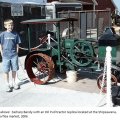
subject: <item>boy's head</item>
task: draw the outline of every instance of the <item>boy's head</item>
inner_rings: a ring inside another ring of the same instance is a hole
[[[4,26],[7,30],[7,31],[11,32],[13,29],[13,25],[14,27],[13,22],[13,20],[11,19],[6,19],[4,22]]]

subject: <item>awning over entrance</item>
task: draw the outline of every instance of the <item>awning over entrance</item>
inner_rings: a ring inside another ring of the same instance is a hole
[[[6,5],[13,4],[17,4],[28,5],[26,4],[31,5],[45,5],[47,2],[47,0],[0,0],[0,5],[3,5],[1,6]]]
[[[71,2],[72,3],[81,3],[83,5],[93,5],[93,3],[83,1],[79,0],[60,0],[64,3],[70,2],[69,3]]]

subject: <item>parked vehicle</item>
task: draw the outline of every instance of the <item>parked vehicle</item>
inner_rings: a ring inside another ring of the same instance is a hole
[[[94,71],[98,70],[98,66],[101,70],[101,74],[98,78],[97,82],[98,88],[102,89],[101,88],[101,82],[103,78],[102,76],[104,60],[105,60],[106,49],[107,45],[112,47],[112,64],[117,67],[113,68],[111,77],[112,83],[112,84],[117,85],[118,79],[119,79],[115,71],[119,71],[119,66],[116,65],[120,63],[120,51],[119,53],[120,45],[120,36],[118,36],[115,32],[113,28],[106,28],[104,34],[100,37],[98,41],[93,40],[95,39],[90,38],[82,39],[70,38],[70,34],[73,32],[72,28],[74,28],[74,22],[78,20],[74,18],[57,18],[53,19],[36,19],[26,20],[21,22],[22,24],[26,24],[28,28],[29,53],[26,57],[25,62],[25,68],[29,77],[31,81],[37,84],[44,84],[53,78],[56,71],[63,72],[61,71],[68,70],[78,70],[83,68],[87,69],[88,68]],[[30,34],[32,34],[30,31],[30,25],[36,25],[39,24],[54,24],[56,27],[56,31],[48,31],[45,37],[40,38],[40,45],[39,45],[35,47],[31,48],[31,43]],[[60,24],[66,23],[67,21],[69,33],[68,31],[68,37],[62,37],[60,30]],[[105,83],[103,91],[104,92],[106,91],[106,81]],[[106,76],[104,79],[106,80]],[[97,48],[97,53],[96,51]]]

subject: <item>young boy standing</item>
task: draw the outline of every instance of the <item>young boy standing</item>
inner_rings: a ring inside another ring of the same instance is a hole
[[[17,84],[15,80],[16,78],[16,73],[19,68],[18,61],[18,57],[19,43],[21,43],[21,41],[19,35],[15,32],[13,31],[14,23],[13,25],[13,20],[9,19],[8,19],[4,21],[4,26],[6,29],[6,31],[5,31],[0,34],[0,50],[2,58],[2,65],[5,79],[6,83],[6,91],[8,92],[12,92],[13,88],[15,89],[19,89],[19,85]],[[12,83],[10,86],[9,73],[11,69],[12,73],[12,79],[11,83]]]

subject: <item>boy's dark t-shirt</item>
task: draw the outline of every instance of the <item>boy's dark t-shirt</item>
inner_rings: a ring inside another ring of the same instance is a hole
[[[0,43],[3,47],[3,56],[2,57],[10,59],[16,55],[17,55],[17,49],[16,45],[22,42],[21,41],[21,40],[19,36],[16,32],[9,32],[5,31],[1,33],[0,36]]]

